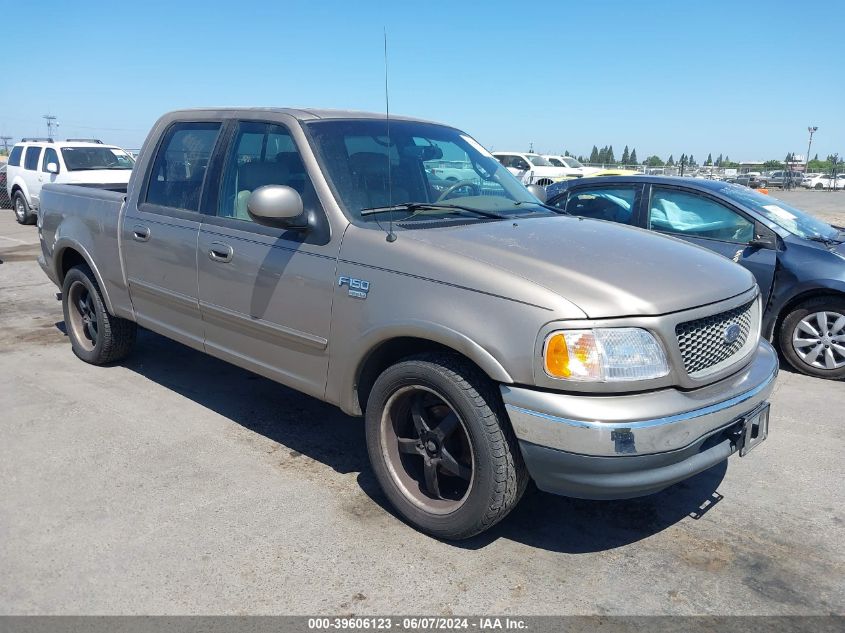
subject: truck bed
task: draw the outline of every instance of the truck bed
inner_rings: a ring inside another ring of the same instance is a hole
[[[109,309],[124,316],[131,307],[121,264],[119,238],[120,217],[126,193],[109,189],[126,185],[85,186],[62,184],[48,184],[43,187],[39,212],[39,224],[41,232],[42,255],[46,264],[55,266],[55,270],[46,272],[60,284],[63,274],[63,256],[53,257],[56,249],[61,253],[66,244],[74,243],[83,250],[82,254],[101,283]],[[92,261],[88,255],[96,253],[96,261]]]

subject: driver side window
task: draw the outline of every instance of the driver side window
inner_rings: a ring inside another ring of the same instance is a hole
[[[754,226],[752,222],[726,206],[699,194],[655,187],[652,192],[651,201],[649,205],[649,229],[689,237],[696,237],[743,244],[751,241],[754,236]]]
[[[280,125],[260,122],[240,122],[236,136],[225,164],[216,216],[251,221],[247,208],[247,202],[253,190],[266,185],[283,185],[293,188],[306,200],[306,188],[310,188],[310,181],[294,141],[287,129]]]

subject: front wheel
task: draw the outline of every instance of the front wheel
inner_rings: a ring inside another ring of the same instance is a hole
[[[780,348],[790,365],[799,372],[816,377],[838,380],[845,378],[845,299],[837,297],[817,297],[801,303],[784,318],[779,335]]]
[[[84,264],[70,268],[64,279],[62,290],[62,298],[65,326],[75,355],[85,362],[97,365],[107,364],[121,359],[127,356],[133,347],[136,336],[136,326],[134,322],[113,316],[108,312],[94,276],[89,267]]]
[[[18,190],[15,194],[13,203],[16,220],[19,224],[26,225],[35,223],[35,215],[31,210],[22,191]]]
[[[374,384],[366,406],[366,441],[373,470],[387,497],[400,514],[413,526],[436,537],[456,540],[470,537],[489,528],[505,517],[516,505],[526,488],[528,477],[517,443],[492,383],[468,362],[448,354],[428,354],[407,359],[386,369]]]

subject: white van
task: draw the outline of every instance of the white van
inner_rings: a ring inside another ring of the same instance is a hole
[[[25,139],[13,146],[8,161],[6,187],[18,222],[22,224],[33,224],[39,207],[41,187],[47,183],[91,185],[125,190],[134,164],[134,158],[121,148],[105,144],[95,139],[71,139],[55,142],[51,139]]]

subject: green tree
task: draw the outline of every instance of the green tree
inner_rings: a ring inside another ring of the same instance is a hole
[[[608,163],[612,165],[616,165],[616,162],[612,145],[609,145],[607,151],[606,158]]]
[[[591,152],[589,160],[589,163],[599,163],[599,152],[598,148],[594,145]]]
[[[764,162],[762,166],[764,171],[768,171],[779,170],[784,168],[784,163],[780,161],[774,160],[769,160]],[[787,155],[787,159],[790,157]]]
[[[712,154],[708,152],[708,156],[704,164],[706,166],[712,166],[713,164]]]
[[[630,155],[628,146],[626,145],[624,148],[621,160],[621,163],[624,165],[630,164]]]
[[[661,167],[665,164],[660,157],[656,155],[652,155],[646,159],[645,164],[650,167]]]
[[[629,158],[630,164],[635,165],[639,164],[638,163],[637,157],[635,149],[632,149],[631,153]]]
[[[723,155],[720,153],[716,160],[715,164],[717,167],[721,167],[723,162]]]
[[[694,157],[691,153],[690,156],[688,158],[688,164],[692,167],[696,166],[697,164],[695,161]]]
[[[671,167],[676,165],[673,157],[674,156],[670,154],[670,156],[667,162],[666,161],[666,165]]]

